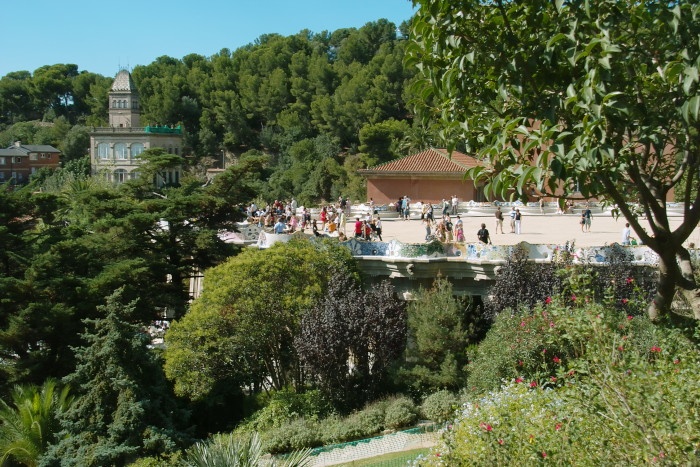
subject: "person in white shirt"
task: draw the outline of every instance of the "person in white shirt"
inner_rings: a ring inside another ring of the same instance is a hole
[[[511,233],[515,233],[515,222],[516,212],[514,207],[512,206],[511,205],[511,210],[509,214],[510,216],[510,223]]]
[[[622,232],[622,245],[630,245],[631,243],[631,233],[630,224],[626,223],[624,228]]]

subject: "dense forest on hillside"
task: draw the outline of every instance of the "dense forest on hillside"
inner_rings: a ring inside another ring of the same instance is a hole
[[[289,37],[273,34],[261,36],[252,43],[233,51],[225,49],[210,57],[191,54],[180,59],[164,56],[147,65],[134,67],[132,75],[141,97],[143,124],[183,125],[185,132],[185,152],[191,165],[200,168],[220,164],[224,155],[228,164],[242,157],[264,157],[266,171],[261,176],[260,189],[271,198],[288,198],[294,194],[304,203],[335,199],[340,195],[363,200],[365,186],[355,171],[430,145],[430,132],[413,121],[407,103],[412,99],[408,88],[416,72],[403,66],[408,24],[396,25],[381,18],[362,27],[315,33],[305,30]],[[62,150],[66,161],[87,155],[90,127],[107,125],[107,94],[113,78],[83,71],[71,63],[42,66],[33,72],[21,71],[9,73],[0,79],[0,147],[5,147],[17,140],[30,144],[51,144]]]

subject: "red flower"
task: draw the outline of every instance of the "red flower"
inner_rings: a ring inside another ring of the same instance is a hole
[[[623,298],[621,301],[623,305],[624,304],[626,305],[628,303],[628,299]]]
[[[522,327],[526,326],[526,323],[525,322],[521,322],[520,325]]]
[[[537,383],[533,381],[533,382],[530,383],[530,387],[533,388],[537,386]]]
[[[486,431],[492,431],[492,426],[490,424],[480,423],[482,424],[478,425]]]
[[[551,303],[552,299],[549,295],[545,300],[545,304],[547,304]]]
[[[522,361],[518,361],[518,365],[521,366],[523,366],[523,362]]]
[[[561,424],[556,424],[555,429],[556,430],[560,430],[561,428]]]
[[[542,351],[542,353],[546,353],[547,349],[545,347]]]
[[[577,297],[574,295],[572,295],[571,298],[572,301],[576,301]]]
[[[504,440],[502,439],[498,439],[498,443],[501,445],[505,444],[504,443]]]
[[[516,383],[520,383],[524,381],[522,378],[516,378],[515,381]]]
[[[557,378],[553,376],[549,378],[551,379],[550,380],[554,382],[557,381]]]
[[[543,458],[546,458],[547,456],[546,452],[543,451],[542,454]]]
[[[677,359],[672,363],[677,364],[681,363],[680,362],[680,361],[681,360]]]
[[[619,351],[623,351],[624,349],[624,347],[623,346],[619,346],[618,349]]]
[[[626,281],[626,283],[629,284],[633,282],[634,280],[634,279],[630,277],[631,278],[627,278]]]
[[[627,316],[628,321],[629,320],[632,320],[633,318],[633,316]]]
[[[654,346],[649,350],[652,352],[661,352],[661,349],[659,347],[655,346]]]
[[[560,359],[559,358],[555,356],[553,359],[554,362],[556,363],[560,363]]]

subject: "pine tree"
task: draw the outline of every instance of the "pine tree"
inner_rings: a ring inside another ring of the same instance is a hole
[[[418,293],[415,301],[411,302],[408,308],[408,319],[411,341],[407,351],[407,367],[399,373],[419,393],[426,394],[441,389],[455,390],[462,386],[465,380],[466,348],[469,342],[469,332],[465,329],[464,320],[467,303],[453,296],[452,286],[447,280],[440,278],[435,281],[433,289],[422,290]]]
[[[71,409],[67,411],[62,422],[66,438],[51,448],[43,460],[42,465],[85,466],[125,465],[138,456],[162,453],[174,449],[182,435],[174,429],[174,420],[179,415],[157,359],[147,345],[148,338],[139,327],[126,321],[125,317],[132,315],[134,302],[122,305],[122,288],[107,298],[106,305],[97,308],[104,317],[93,320],[85,320],[87,327],[93,331],[82,335],[88,346],[76,349],[77,368],[66,380],[80,394]]]

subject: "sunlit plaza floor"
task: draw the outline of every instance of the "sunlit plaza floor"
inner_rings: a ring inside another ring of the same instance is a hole
[[[535,244],[563,244],[568,241],[574,241],[577,246],[598,246],[621,242],[622,233],[626,220],[622,217],[616,219],[608,214],[600,214],[593,217],[590,232],[581,232],[580,215],[574,214],[559,215],[555,214],[523,215],[521,223],[521,235],[510,233],[509,218],[504,220],[504,234],[496,233],[495,217],[462,216],[466,242],[477,242],[477,233],[483,222],[489,230],[493,245],[510,245],[523,241]],[[383,229],[382,237],[384,241],[398,240],[407,243],[422,243],[425,238],[425,228],[418,217],[407,221],[396,219],[382,219]],[[684,244],[693,243],[700,247],[700,228],[696,227],[691,235]],[[682,217],[670,217],[671,228],[677,227],[682,221]],[[350,219],[346,227],[346,234],[352,235],[354,219]],[[646,219],[640,222],[650,231]],[[457,217],[452,216],[453,223]],[[637,237],[633,231],[632,236]]]

